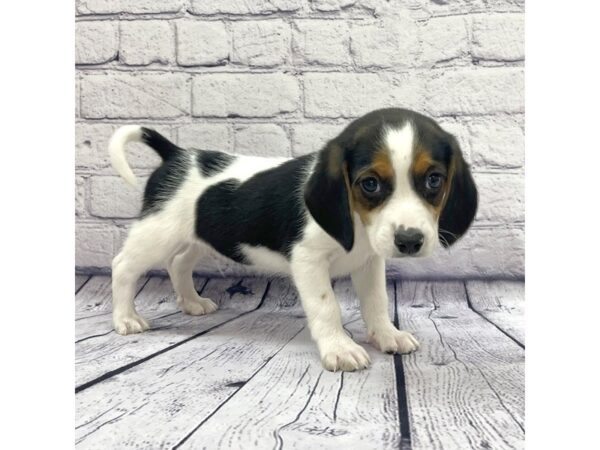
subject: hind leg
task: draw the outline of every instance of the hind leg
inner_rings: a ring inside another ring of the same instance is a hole
[[[121,252],[114,258],[112,266],[113,314],[113,322],[116,332],[123,335],[142,332],[149,328],[148,322],[136,313],[134,303],[135,289],[138,278],[153,266],[164,263],[176,252],[182,242],[173,236],[177,233],[168,233],[159,217],[149,217],[135,224],[130,233]]]
[[[194,243],[188,246],[185,250],[174,257],[168,267],[168,272],[178,297],[177,302],[183,312],[192,315],[204,315],[216,311],[219,307],[211,300],[200,296],[195,289],[193,279],[193,270],[200,254],[200,250],[198,245]]]

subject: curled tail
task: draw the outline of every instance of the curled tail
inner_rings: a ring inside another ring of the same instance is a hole
[[[129,165],[126,158],[125,151],[126,144],[130,142],[142,142],[154,149],[165,162],[182,150],[154,130],[136,125],[128,125],[119,128],[113,135],[109,143],[108,149],[112,166],[128,183],[135,186],[137,182],[136,178]]]

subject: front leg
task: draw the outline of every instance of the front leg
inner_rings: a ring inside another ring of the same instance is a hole
[[[419,344],[411,333],[396,329],[389,317],[388,310],[388,298],[386,290],[385,267],[385,260],[377,255],[368,260],[366,264],[351,274],[352,281],[360,301],[362,315],[367,327],[369,341],[383,352],[390,353],[409,353],[419,348]]]
[[[308,326],[312,337],[316,342],[324,368],[331,371],[352,371],[368,367],[370,359],[365,349],[353,341],[345,332],[342,325],[340,308],[333,291],[329,275],[328,264],[324,261],[319,261],[314,258],[298,258],[291,265],[292,275],[298,291],[307,319]]]

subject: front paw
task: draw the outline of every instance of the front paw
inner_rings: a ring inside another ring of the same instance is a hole
[[[338,370],[345,371],[353,371],[366,368],[370,363],[370,359],[368,354],[364,348],[345,335],[344,337],[328,339],[329,341],[319,344],[322,364],[325,369],[334,372]]]
[[[387,353],[396,353],[405,354],[413,352],[419,348],[419,343],[412,334],[406,331],[399,330],[390,324],[390,326],[376,329],[373,332],[369,333],[368,342],[373,345],[381,351]]]
[[[149,325],[147,321],[136,313],[122,316],[114,316],[113,319],[114,328],[117,333],[121,335],[126,335],[134,333],[140,333],[149,329]]]
[[[190,315],[197,316],[208,314],[216,311],[218,307],[213,301],[207,298],[203,298],[199,296],[188,300],[181,297],[178,297],[177,303],[181,306],[182,311],[186,314]]]

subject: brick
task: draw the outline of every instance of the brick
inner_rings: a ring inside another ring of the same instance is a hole
[[[78,118],[80,117],[80,108],[81,94],[80,96],[81,88],[81,82],[80,75],[78,74],[76,75],[75,84],[75,117]]]
[[[75,159],[76,167],[90,169],[98,169],[109,165],[108,150],[108,142],[115,128],[113,125],[103,124],[88,124],[78,123],[75,127],[75,144],[76,148]]]
[[[312,0],[311,3],[312,8],[316,10],[326,12],[339,11],[347,8],[357,3],[357,0]]]
[[[524,177],[520,174],[502,174],[480,173],[475,172],[474,177],[479,193],[479,206],[476,221],[480,223],[510,224],[518,222],[524,222]]]
[[[491,229],[470,230],[464,237],[460,248],[448,260],[453,261],[461,259],[465,274],[475,276],[491,278],[515,278],[522,279],[524,275],[524,267],[525,239],[524,230],[519,228],[509,229],[503,229],[499,226]]]
[[[289,53],[291,34],[289,25],[281,19],[274,20],[250,21],[240,21],[232,23],[233,41],[233,50],[232,61],[236,63],[252,66],[258,66],[271,67],[283,64],[287,61]]]
[[[307,64],[340,65],[350,64],[351,61],[350,54],[350,39],[348,26],[344,21],[324,20],[297,20],[295,24],[293,46],[295,58],[299,62]]]
[[[122,21],[120,24],[120,46],[119,61],[127,65],[148,65],[152,63],[156,63],[167,64],[175,60],[175,41],[173,29],[171,25],[168,21],[156,20],[146,20],[142,21]]]
[[[392,106],[419,109],[422,97],[419,80],[415,76],[405,75],[393,75],[334,73],[313,73],[304,75],[305,105],[305,113],[307,117],[327,117],[331,118],[344,117],[357,117],[375,109]]]
[[[300,10],[303,6],[303,1],[291,0],[258,0],[254,1],[238,0],[216,1],[196,0],[192,0],[189,11],[193,14],[205,15],[216,14],[233,14],[237,15],[248,14],[268,14],[278,12],[290,12]]]
[[[189,114],[190,107],[189,82],[189,75],[177,73],[147,74],[114,72],[106,74],[94,74],[84,75],[82,79],[82,98],[81,113],[83,117],[95,119],[108,118],[169,118],[178,117]]]
[[[115,255],[115,249],[114,245],[115,237],[115,231],[103,224],[84,224],[78,223],[76,227],[75,239],[76,243],[75,260],[76,267],[110,267],[112,259]]]
[[[293,112],[298,109],[300,92],[298,82],[293,76],[281,74],[205,74],[194,77],[193,82],[193,116],[203,116],[232,117],[238,116],[249,117],[270,117],[285,113]]]
[[[187,0],[163,0],[159,1],[151,0],[77,0],[77,12],[80,14],[103,14],[126,13],[138,14],[157,13],[175,13],[181,11]]]
[[[475,59],[483,60],[516,61],[524,59],[524,14],[502,14],[500,15],[480,15],[473,18],[473,41],[472,54]]]
[[[387,273],[389,277],[404,279],[417,278],[433,279],[456,278],[460,279],[469,278],[505,278],[522,279],[524,275],[524,230],[520,228],[506,228],[501,226],[485,229],[472,228],[458,241],[449,249],[437,249],[431,257],[414,259],[391,260],[387,261]]]
[[[225,124],[216,124],[194,123],[180,126],[178,129],[178,145],[183,148],[198,150],[213,150],[233,152],[233,140],[231,134],[229,125]]]
[[[460,59],[470,62],[469,53],[470,41],[469,43],[467,20],[463,17],[448,17],[434,18],[430,20],[423,26],[419,30],[420,50],[419,65],[426,67],[433,67],[434,65]]]
[[[523,277],[524,235],[523,167],[524,163],[523,70],[519,63],[523,58],[523,0],[413,0],[410,9],[385,0],[273,0],[216,2],[176,0],[76,0],[79,14],[112,15],[76,21],[76,64],[104,64],[119,58],[115,65],[177,64],[183,67],[227,66],[230,73],[219,73],[210,69],[191,74],[151,71],[79,70],[76,77],[77,104],[75,196],[77,267],[108,267],[139,211],[144,179],[137,190],[124,183],[109,165],[107,143],[120,122],[138,122],[155,129],[186,149],[209,149],[268,156],[304,154],[320,150],[328,140],[338,135],[351,119],[376,108],[390,106],[410,108],[434,116],[443,128],[456,136],[474,172],[480,192],[480,207],[474,227],[450,250],[442,250],[432,258],[388,262],[388,273],[408,278]],[[160,165],[160,158],[144,144],[129,144],[127,159],[138,174]],[[284,73],[235,73],[242,66],[273,68],[282,65]],[[226,273],[239,274],[245,269],[238,265],[221,261]],[[208,259],[202,268],[209,273],[215,273],[215,261]],[[189,119],[192,110],[195,115],[224,119]],[[224,118],[240,116],[251,119],[239,121]],[[183,12],[188,6],[194,18]],[[138,17],[134,14],[166,14]]]
[[[108,152],[108,143],[112,135],[119,126],[108,124],[93,124],[79,123],[75,125],[76,161],[76,167],[81,170],[83,169],[94,170],[108,167],[110,163]],[[127,147],[127,159],[131,167],[136,168],[153,168],[159,166],[161,162],[160,158],[154,151],[144,144],[138,143],[130,143]],[[174,142],[172,131],[168,128],[151,124],[147,124],[149,128],[155,129],[169,139]]]
[[[494,117],[492,118],[477,118],[468,125],[472,155],[472,160],[475,167],[501,169],[523,168],[525,161],[524,132],[522,118],[506,117]]]
[[[411,0],[410,10],[405,9],[404,5],[401,3],[396,1],[380,0],[358,0],[357,2],[359,7],[369,15],[367,16],[376,18],[381,17],[389,18],[406,15],[407,11],[410,11],[411,17],[415,12],[415,8],[414,6],[417,2],[424,3],[432,0]],[[424,4],[417,6],[422,9],[425,5]]]
[[[130,186],[122,178],[115,176],[92,176],[90,179],[90,213],[94,216],[108,218],[131,218],[138,217],[141,209],[142,201],[142,186],[146,185],[144,181],[135,187]]]
[[[418,19],[428,19],[432,17],[454,16],[480,13],[509,12],[520,12],[524,11],[525,0],[417,0],[412,2],[411,15]],[[386,0],[367,0],[378,2]]]
[[[327,142],[337,136],[343,129],[345,125],[334,125],[314,123],[308,124],[299,124],[293,126],[292,140],[293,146],[293,155],[298,156],[318,151],[322,149]]]
[[[117,57],[119,43],[118,28],[117,23],[106,21],[87,21],[83,22],[77,22],[75,26],[75,60],[77,64],[101,64],[112,60]]]
[[[484,2],[484,12],[494,11],[495,12],[517,12],[519,11],[524,12],[525,8],[525,0],[488,0]]]
[[[524,106],[523,91],[524,87],[523,72],[521,68],[487,68],[485,69],[463,69],[435,74],[426,82],[423,94],[424,105],[429,113],[434,115],[453,114],[487,114],[499,112],[523,112]]]
[[[222,22],[212,21],[183,21],[177,23],[177,61],[179,65],[186,66],[214,66],[226,64],[230,58],[231,38],[225,26]]]
[[[238,154],[259,156],[272,157],[287,157],[291,155],[290,143],[286,133],[281,126],[273,124],[252,124],[250,125],[239,126],[235,128],[235,153]]]
[[[80,176],[76,176],[75,191],[75,211],[76,217],[83,217],[87,215],[86,206],[86,178]]]
[[[361,25],[355,24],[351,31],[351,52],[357,66],[366,68],[375,67],[407,67],[414,66],[419,52],[418,31],[416,23],[411,19],[404,17],[398,17],[391,20],[384,20],[380,23],[376,24]]]

